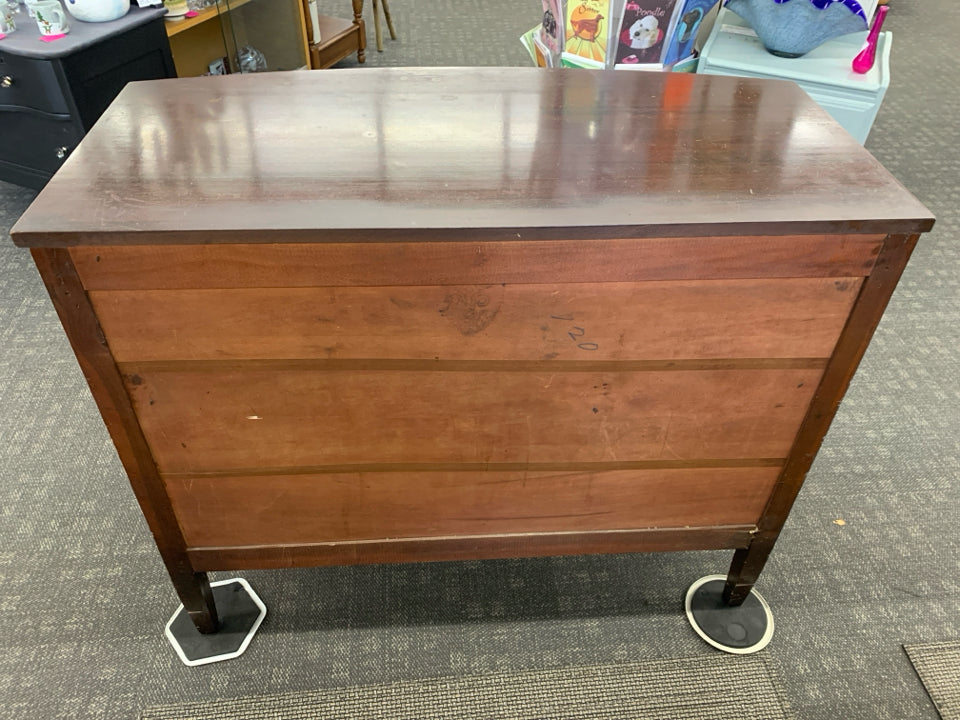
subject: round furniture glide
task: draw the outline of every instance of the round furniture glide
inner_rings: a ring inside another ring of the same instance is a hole
[[[688,589],[685,600],[686,615],[697,634],[714,647],[733,654],[748,654],[757,652],[768,645],[774,633],[774,621],[769,606],[756,589],[752,590],[743,603],[737,606],[728,605],[722,597],[727,578],[723,575],[710,575],[699,579]]]

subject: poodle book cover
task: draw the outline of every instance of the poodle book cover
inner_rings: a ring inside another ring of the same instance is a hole
[[[673,31],[676,7],[678,0],[627,0],[616,41],[615,65],[622,69],[658,69],[662,68],[665,39],[670,37]]]
[[[606,68],[608,47],[609,27],[613,9],[611,0],[567,0],[567,8],[565,24],[565,36],[563,58],[565,65],[595,68]]]

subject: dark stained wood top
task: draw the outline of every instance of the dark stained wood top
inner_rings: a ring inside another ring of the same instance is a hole
[[[932,214],[799,88],[791,82],[695,75],[514,68],[364,69],[149,81],[129,84],[16,225],[12,233],[17,244],[58,246],[97,243],[251,242],[625,237],[826,232],[921,232],[933,226]]]

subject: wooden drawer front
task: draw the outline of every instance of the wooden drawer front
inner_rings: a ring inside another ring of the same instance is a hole
[[[650,460],[663,461],[727,458],[785,458],[823,370],[817,369],[729,370],[621,372],[575,372],[314,370],[268,363],[262,369],[146,370],[126,375],[126,383],[160,471],[174,473],[272,468],[275,473],[294,468],[378,463],[394,466],[407,463],[520,463],[577,463]]]
[[[790,277],[861,277],[870,274],[884,235],[779,236],[539,241],[344,243],[310,244],[307,233],[304,244],[88,247],[72,248],[71,254],[87,290],[409,285],[444,285],[514,283],[576,283]],[[164,240],[142,232],[130,241]]]
[[[0,75],[9,79],[9,87],[0,87],[0,106],[13,106],[24,107],[55,114],[70,114],[70,108],[59,83],[53,62],[14,55],[0,52]],[[24,16],[20,21],[33,25],[33,20]]]
[[[733,280],[587,284],[194,290],[91,291],[90,296],[117,361],[254,359],[277,358],[382,359],[576,361],[714,358],[824,358],[830,355],[861,284],[861,278],[838,279]]]
[[[165,478],[166,485],[189,546],[269,545],[395,538],[682,527],[755,524],[776,480],[779,467],[587,472],[410,472],[310,475]]]

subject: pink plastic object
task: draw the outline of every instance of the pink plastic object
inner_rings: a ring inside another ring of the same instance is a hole
[[[41,36],[39,39],[44,42],[52,42],[66,37],[66,35],[62,33],[60,34]]]
[[[191,10],[186,13],[185,13],[184,17],[189,18],[196,17],[200,14],[196,11]]]
[[[887,6],[882,6],[877,9],[873,24],[864,47],[852,61],[852,69],[859,74],[865,74],[874,66],[879,34],[883,24],[886,15],[889,9]]]

